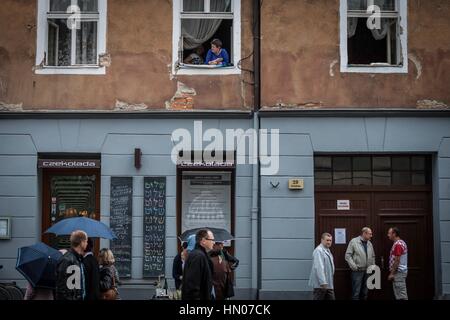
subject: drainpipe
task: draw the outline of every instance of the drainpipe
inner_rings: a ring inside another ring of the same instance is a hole
[[[260,204],[260,177],[259,154],[259,131],[260,127],[259,110],[261,106],[261,101],[260,86],[261,82],[260,77],[260,42],[261,34],[260,30],[261,14],[261,5],[260,0],[253,0],[253,58],[254,80],[254,105],[253,128],[257,134],[258,147],[256,164],[253,164],[253,170],[252,175],[253,179],[252,184],[252,198],[251,221],[251,229],[252,235],[251,248],[252,252],[251,256],[252,278],[252,291],[256,289],[256,299],[259,299],[259,291],[261,287],[261,233]],[[252,292],[252,296],[255,297],[254,292]]]

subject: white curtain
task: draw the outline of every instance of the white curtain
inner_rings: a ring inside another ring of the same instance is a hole
[[[203,44],[216,33],[222,21],[221,19],[182,19],[182,27],[183,49],[186,50],[193,49]],[[210,12],[225,12],[230,3],[231,0],[223,0],[221,1],[211,1],[210,7]],[[185,12],[201,10],[203,6],[200,1],[192,0],[184,0],[183,5],[183,11]]]
[[[385,38],[387,34],[389,29],[394,22],[395,24],[395,20],[391,19],[382,19],[381,22],[381,28],[379,29],[371,29],[373,37],[377,40],[381,40]]]
[[[394,19],[381,19],[381,24],[380,29],[371,29],[372,34],[375,40],[381,40],[385,38],[391,25],[395,23],[397,21]],[[358,24],[358,19],[360,18],[354,18],[352,17],[347,19],[347,34],[348,38],[352,38],[355,35]]]
[[[347,24],[348,38],[350,38],[354,36],[355,35],[358,23],[358,19],[357,17],[355,18],[352,17],[347,19]]]

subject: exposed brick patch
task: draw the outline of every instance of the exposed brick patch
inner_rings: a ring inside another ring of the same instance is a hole
[[[177,86],[177,90],[175,94],[170,101],[166,102],[166,108],[170,110],[194,110],[194,105],[195,99],[193,98],[197,95],[196,90],[187,86],[183,83],[178,81]]]

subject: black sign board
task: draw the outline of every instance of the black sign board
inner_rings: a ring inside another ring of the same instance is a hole
[[[101,160],[83,160],[51,159],[38,159],[38,168],[64,169],[66,168],[73,169],[71,168],[84,169],[96,169],[101,168]]]
[[[110,227],[116,235],[118,239],[111,241],[111,249],[113,252],[116,262],[116,266],[120,277],[127,278],[131,278],[132,232],[132,207],[133,185],[133,181],[131,177],[111,177],[111,183],[110,206]]]
[[[144,277],[157,277],[165,273],[165,242],[166,232],[165,228],[166,224],[166,177],[146,177],[144,180],[144,252],[143,273]]]

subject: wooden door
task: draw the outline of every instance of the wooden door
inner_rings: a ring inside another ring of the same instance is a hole
[[[382,269],[382,289],[369,292],[369,299],[393,299],[392,283],[387,280],[388,272],[389,254],[392,243],[387,237],[387,232],[390,227],[397,226],[400,230],[402,239],[406,241],[409,250],[408,261],[409,274],[407,279],[408,291],[410,299],[432,299],[434,294],[432,214],[431,201],[431,190],[425,187],[395,189],[386,192],[386,188],[381,189],[373,188],[362,188],[358,191],[350,187],[347,192],[340,188],[320,188],[316,193],[316,243],[320,243],[320,235],[324,232],[328,232],[334,235],[335,228],[346,228],[346,244],[337,244],[333,242],[332,252],[334,256],[336,265],[335,284],[336,298],[341,299],[351,299],[351,287],[350,270],[345,260],[345,252],[349,241],[360,234],[361,229],[365,226],[371,227],[373,231],[373,243],[376,255],[376,264]],[[350,200],[350,210],[337,211],[337,200]]]

